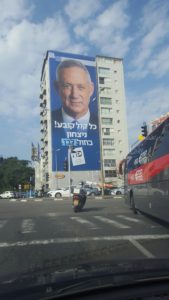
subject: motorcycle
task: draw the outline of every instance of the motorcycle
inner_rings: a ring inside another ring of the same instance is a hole
[[[83,208],[85,204],[86,200],[86,192],[85,190],[81,188],[82,189],[76,189],[74,190],[73,199],[73,206],[74,212],[80,212]]]

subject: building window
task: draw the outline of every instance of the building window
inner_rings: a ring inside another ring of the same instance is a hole
[[[112,109],[110,108],[101,108],[101,114],[108,115],[112,114]]]
[[[108,145],[113,146],[114,144],[114,139],[103,139],[103,145],[106,145],[104,146]]]
[[[100,92],[107,93],[107,94],[111,94],[111,90],[112,92],[111,88],[107,87],[101,87],[100,90]]]
[[[100,84],[104,84],[104,81],[105,83],[104,77],[99,77],[99,82]]]
[[[106,135],[110,135],[110,128],[103,128],[102,131],[103,134]]]
[[[104,156],[110,156],[114,155],[115,149],[104,149],[103,152]]]
[[[106,77],[104,81],[104,83],[109,85],[110,83],[111,85],[111,78]]]
[[[110,68],[107,68],[99,67],[99,74],[106,75],[110,75]]]
[[[120,120],[117,120],[118,125],[120,122]]]
[[[102,124],[111,125],[113,124],[113,118],[102,118]]]
[[[107,167],[115,167],[116,165],[116,161],[113,159],[104,159],[104,166]]]
[[[117,177],[117,173],[116,170],[105,170],[105,177]]]
[[[104,105],[112,105],[112,99],[107,97],[101,97],[100,99],[100,103]]]
[[[119,100],[115,100],[115,103],[118,104],[119,104]]]

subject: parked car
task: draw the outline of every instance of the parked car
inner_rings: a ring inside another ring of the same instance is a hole
[[[48,192],[47,191],[47,196],[52,197],[60,198],[61,197],[69,197],[70,193],[69,195],[69,188],[70,187],[66,188],[61,189],[61,188],[56,190],[52,190]],[[71,194],[72,196],[72,192],[71,190]]]
[[[111,195],[124,195],[124,187],[118,187],[120,188],[115,188],[111,190]]]
[[[111,195],[111,193],[112,189],[108,188],[104,188],[104,195]],[[102,191],[101,192],[102,194]]]
[[[101,194],[100,188],[99,190],[97,187],[88,187],[90,188],[86,188],[87,196],[97,196]]]
[[[7,191],[3,192],[1,195],[0,193],[0,198],[9,199],[16,197],[15,196],[14,192],[12,191]]]

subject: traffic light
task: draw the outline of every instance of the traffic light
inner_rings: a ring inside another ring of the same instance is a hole
[[[146,137],[148,134],[147,127],[146,123],[145,125],[141,126],[142,132],[142,136]]]
[[[46,181],[49,181],[49,173],[46,173]]]
[[[68,171],[68,162],[66,158],[64,161],[64,171]]]

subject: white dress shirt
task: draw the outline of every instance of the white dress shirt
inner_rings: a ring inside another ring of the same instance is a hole
[[[71,122],[76,121],[81,124],[87,124],[89,123],[90,115],[90,111],[88,110],[86,114],[80,118],[79,119],[75,119],[67,114],[63,109],[62,107],[62,111],[63,121],[65,123],[73,123]]]

